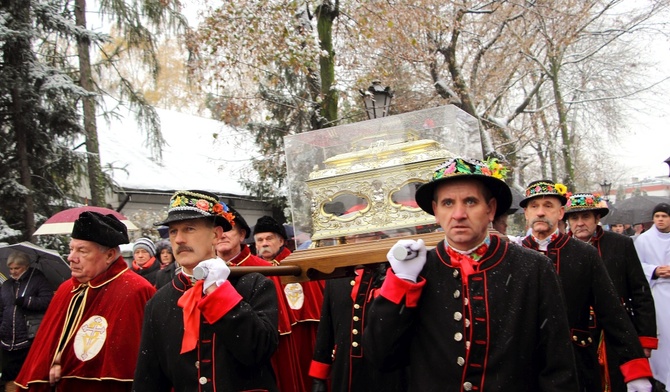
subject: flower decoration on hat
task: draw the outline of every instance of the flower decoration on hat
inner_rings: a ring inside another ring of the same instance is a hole
[[[565,206],[565,210],[566,216],[572,213],[583,211],[594,211],[602,218],[608,214],[609,210],[607,203],[599,193],[576,193],[576,194],[569,196]]]
[[[524,194],[525,198],[519,203],[520,207],[525,208],[529,200],[536,197],[545,196],[553,196],[557,197],[561,200],[561,204],[564,205],[572,194],[572,193],[568,191],[567,186],[561,183],[556,183],[550,180],[538,180],[530,183],[526,188]]]
[[[526,189],[525,196],[530,197],[537,195],[545,195],[556,194],[568,198],[573,194],[570,192],[568,192],[567,188],[564,184],[560,183],[538,181],[533,183]]]
[[[512,202],[512,195],[508,185],[504,181],[509,170],[495,158],[491,157],[483,161],[476,159],[464,158],[456,157],[448,160],[437,168],[433,173],[432,180],[420,186],[415,193],[415,199],[417,204],[421,209],[429,214],[434,215],[433,207],[434,195],[437,187],[441,184],[447,183],[451,181],[463,179],[473,179],[480,182],[490,191],[492,196],[497,200],[495,216],[499,216],[509,209]]]
[[[597,193],[592,194],[590,193],[580,193],[570,196],[566,204],[566,207],[578,208],[581,207],[595,208],[599,206],[603,198]]]
[[[460,175],[471,175],[475,174],[493,177],[503,180],[505,179],[508,172],[508,169],[498,162],[497,158],[490,158],[485,161],[480,161],[472,159],[456,158],[438,167],[436,171],[433,174],[433,181],[448,177]]]
[[[224,203],[205,195],[192,192],[183,191],[174,195],[170,203],[170,210],[196,210],[200,211],[205,215],[219,216],[224,218],[233,226],[235,225],[234,216],[229,210],[228,206]]]
[[[567,192],[567,186],[564,186],[566,185],[560,183],[556,183],[554,187],[555,188],[557,193],[561,195],[565,196]]]

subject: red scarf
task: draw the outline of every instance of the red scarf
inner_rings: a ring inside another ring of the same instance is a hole
[[[456,252],[452,248],[445,244],[446,250],[450,258],[452,263],[455,267],[459,268],[463,277],[463,282],[467,284],[467,277],[474,272],[473,264],[477,263],[471,258],[463,254]]]
[[[136,261],[137,260],[133,260],[132,264],[133,270],[138,271],[143,269],[147,269],[151,267],[153,265],[157,258],[153,257],[145,263],[144,266],[140,266]]]
[[[178,306],[183,309],[183,314],[184,332],[182,342],[181,355],[196,348],[199,337],[200,315],[200,311],[198,307],[198,303],[203,295],[203,287],[204,281],[200,280],[195,283],[191,289],[187,290],[177,302]]]

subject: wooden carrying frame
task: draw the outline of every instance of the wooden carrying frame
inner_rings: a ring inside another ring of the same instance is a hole
[[[296,251],[283,260],[280,266],[256,267],[231,267],[231,276],[238,276],[252,272],[258,272],[268,276],[280,276],[283,284],[316,280],[337,278],[349,276],[353,276],[357,266],[386,262],[386,255],[392,246],[400,239],[423,239],[427,247],[435,247],[444,237],[444,232],[429,233],[395,238],[388,238],[368,242],[348,244]]]

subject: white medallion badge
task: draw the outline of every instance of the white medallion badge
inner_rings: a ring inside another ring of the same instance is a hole
[[[285,286],[284,291],[289,304],[290,308],[294,310],[302,309],[304,302],[304,294],[303,289],[300,283],[290,283]]]
[[[73,344],[75,353],[78,359],[82,361],[87,361],[95,357],[101,350],[106,340],[107,336],[106,332],[108,327],[108,324],[104,316],[94,315],[84,322],[76,333]]]

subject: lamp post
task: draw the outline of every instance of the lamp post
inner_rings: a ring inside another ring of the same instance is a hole
[[[670,157],[668,157],[664,162],[669,165],[670,168]]]
[[[363,99],[368,119],[373,119],[385,117],[388,114],[394,93],[389,86],[383,87],[380,80],[373,80],[372,83],[367,90],[359,90],[360,93]]]
[[[604,178],[603,183],[599,184],[601,188],[601,190],[603,194],[603,198],[606,200],[608,200],[612,184],[611,182],[607,182],[606,178],[605,180]]]

